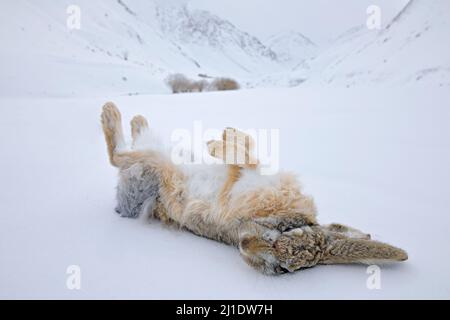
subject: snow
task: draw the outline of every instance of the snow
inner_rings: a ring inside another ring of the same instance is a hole
[[[155,17],[156,4],[151,1],[80,1],[82,10],[82,30],[67,31],[66,8],[69,2],[19,0],[2,4],[0,68],[0,147],[2,151],[0,159],[0,298],[125,299],[197,299],[304,299],[361,298],[378,299],[411,298],[450,298],[449,224],[450,156],[448,68],[448,9],[448,2],[438,1],[424,7],[424,1],[414,0],[394,21],[389,29],[373,34],[357,27],[337,40],[335,44],[289,72],[283,64],[277,67],[262,43],[215,16],[189,8],[183,19],[193,19],[202,32],[191,39],[181,38],[177,30],[164,33]],[[322,266],[279,277],[267,277],[251,269],[240,257],[237,249],[178,230],[163,227],[160,223],[120,218],[114,211],[117,171],[109,165],[99,119],[102,105],[109,100],[115,101],[123,112],[125,126],[135,114],[144,114],[161,137],[169,138],[175,129],[192,130],[199,119],[204,129],[220,129],[230,126],[246,129],[280,129],[280,168],[297,172],[306,192],[313,195],[318,206],[320,223],[341,222],[370,233],[377,239],[406,249],[410,256],[408,262],[381,267],[381,290],[368,290],[366,266]],[[233,92],[169,95],[161,79],[175,70],[194,77],[199,71],[194,61],[202,61],[201,73],[229,72],[244,83],[258,88]],[[68,266],[81,267],[81,290],[69,290],[66,286]],[[246,39],[251,47],[241,51],[233,39]],[[227,34],[207,32],[224,23]],[[232,61],[243,61],[250,74]],[[214,47],[208,40],[213,40],[224,46]],[[419,38],[410,36],[424,29]],[[363,73],[373,70],[369,77]]]
[[[77,2],[81,13],[80,30],[69,30],[66,22],[71,16],[65,10],[74,3],[68,0],[63,0],[56,3],[52,0],[41,0],[39,4],[31,0],[19,0],[3,4],[0,34],[3,44],[0,59],[6,63],[2,63],[2,76],[0,94],[11,96],[33,95],[38,96],[87,96],[95,89],[98,95],[119,92],[123,94],[148,93],[168,93],[163,80],[171,73],[184,73],[191,77],[203,74],[235,77],[244,82],[258,76],[259,72],[279,71],[283,68],[276,59],[276,55],[256,38],[238,29],[230,23],[204,11],[143,0],[121,1],[100,0],[96,1],[81,0]],[[185,26],[185,33],[176,28],[172,24]]]
[[[299,64],[303,61],[317,56],[318,52],[318,47],[308,38],[299,32],[292,30],[284,32],[280,32],[268,38],[266,42],[273,51],[277,53],[278,58],[286,64],[292,69],[292,67]]]
[[[131,97],[16,99],[1,98],[0,143],[3,153],[1,159],[2,176],[0,188],[2,194],[0,224],[0,298],[285,298],[289,299],[328,298],[445,298],[450,297],[450,280],[447,273],[450,266],[449,251],[444,247],[450,240],[447,230],[450,220],[448,213],[450,172],[447,166],[450,160],[448,123],[450,114],[447,104],[450,93],[446,90],[366,90],[303,87],[305,88],[244,90],[239,92],[180,95],[152,95]],[[231,124],[241,128],[280,128],[282,168],[298,172],[307,192],[315,196],[322,222],[336,221],[349,224],[371,233],[377,238],[405,248],[411,257],[407,263],[382,267],[382,289],[373,291],[366,288],[367,275],[365,266],[323,266],[281,277],[265,277],[246,265],[236,249],[177,230],[167,229],[156,222],[146,223],[121,218],[114,212],[116,172],[108,163],[99,120],[102,103],[112,98],[120,107],[126,124],[134,114],[145,114],[156,131],[167,137],[176,128],[192,129],[193,121],[201,119],[205,128],[221,128]],[[65,287],[66,267],[79,264],[82,271],[82,290],[72,292]],[[430,95],[435,97],[433,105],[428,104]]]
[[[432,83],[436,86],[450,87],[450,43],[447,39],[450,31],[450,2],[443,0],[428,1],[422,0],[411,0],[405,8],[383,30],[369,30],[364,27],[354,28],[336,40],[334,44],[321,53],[316,59],[312,59],[303,63],[296,68],[298,73],[316,83],[350,86],[373,85],[401,85],[419,82]]]

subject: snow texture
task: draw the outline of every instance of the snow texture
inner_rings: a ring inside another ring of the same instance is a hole
[[[0,145],[2,152],[0,159],[0,298],[50,298],[227,299],[333,299],[450,298],[449,214],[450,202],[450,133],[449,84],[448,1],[413,1],[392,23],[389,28],[373,34],[358,28],[337,39],[332,47],[318,51],[317,57],[295,67],[292,72],[272,48],[217,17],[187,6],[168,11],[192,28],[187,34],[172,25],[165,6],[152,1],[77,1],[82,9],[82,29],[67,31],[66,10],[69,1],[40,0],[36,1],[18,0],[2,3],[0,69]],[[124,218],[115,212],[118,173],[109,163],[100,123],[101,106],[112,99],[121,108],[126,126],[135,114],[147,116],[151,126],[162,137],[169,138],[175,129],[193,130],[194,121],[201,120],[203,128],[280,129],[280,168],[297,172],[306,192],[314,196],[322,223],[341,222],[370,233],[374,238],[404,248],[409,254],[408,262],[381,267],[381,290],[369,290],[365,284],[369,276],[364,266],[322,266],[279,277],[263,276],[245,264],[237,249],[181,231],[164,227],[158,222]],[[229,92],[171,95],[161,79],[173,71],[193,76],[199,73],[229,75],[258,88]],[[81,290],[69,290],[66,285],[68,267],[73,265],[81,267]]]

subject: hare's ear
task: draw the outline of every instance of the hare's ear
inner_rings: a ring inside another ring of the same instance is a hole
[[[373,264],[386,262],[403,261],[408,259],[407,253],[403,250],[387,244],[372,240],[348,238],[342,239],[343,238],[331,241],[320,262],[322,264],[349,264],[354,263]]]

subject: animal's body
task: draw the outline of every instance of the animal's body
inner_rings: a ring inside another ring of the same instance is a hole
[[[266,274],[275,274],[294,271],[319,264],[350,263],[370,263],[388,261],[402,261],[407,259],[406,252],[390,245],[371,240],[370,236],[352,228],[339,224],[319,225],[316,219],[316,208],[312,198],[303,193],[295,176],[289,173],[281,173],[271,176],[260,175],[257,170],[259,164],[254,159],[252,152],[254,146],[251,137],[231,128],[233,134],[244,139],[233,141],[232,150],[244,151],[246,161],[242,164],[174,165],[168,153],[154,137],[145,118],[138,116],[131,121],[133,144],[131,148],[126,147],[123,136],[120,111],[110,102],[103,107],[102,122],[111,163],[120,170],[117,197],[118,201],[117,212],[126,217],[149,216],[190,231],[198,235],[236,246],[247,263]],[[208,144],[210,155],[223,160],[228,141],[224,136],[223,141],[212,141]]]

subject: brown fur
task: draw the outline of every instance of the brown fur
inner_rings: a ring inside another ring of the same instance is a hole
[[[117,146],[123,136],[121,124],[121,115],[113,103],[109,102],[103,107],[103,111],[101,119],[106,142],[108,151],[109,158],[112,165],[118,167],[118,165],[114,159]]]
[[[143,116],[139,115],[133,118],[131,122],[131,131],[133,142],[133,146],[134,146],[138,137],[142,134],[144,130],[148,129],[148,122]]]
[[[238,139],[229,139],[225,133],[222,140],[208,143],[210,154],[226,161],[226,145],[231,146],[234,151],[243,151],[245,155],[245,162],[229,164],[227,178],[217,197],[217,202],[204,200],[192,196],[187,187],[188,177],[163,154],[152,150],[142,150],[126,151],[120,149],[124,143],[120,113],[113,103],[108,103],[103,107],[102,122],[110,162],[121,170],[125,170],[138,163],[143,167],[151,168],[158,175],[160,187],[158,201],[152,215],[166,224],[179,226],[201,236],[238,246],[242,256],[248,264],[266,274],[274,274],[294,271],[320,264],[349,263],[367,263],[389,261],[403,261],[407,259],[406,251],[380,242],[370,240],[370,235],[340,224],[319,225],[316,219],[317,212],[313,199],[303,194],[294,175],[285,173],[279,175],[279,183],[272,187],[262,186],[235,195],[232,191],[241,178],[243,170],[253,170],[258,167],[250,162],[254,159],[254,142],[251,137],[234,129],[225,129]],[[138,115],[131,121],[133,144],[148,126],[146,119]]]
[[[228,168],[228,174],[227,179],[221,191],[220,192],[219,199],[219,203],[222,207],[226,207],[229,201],[230,192],[232,189],[235,183],[239,180],[241,173],[241,169],[239,166],[233,165],[229,165]]]

